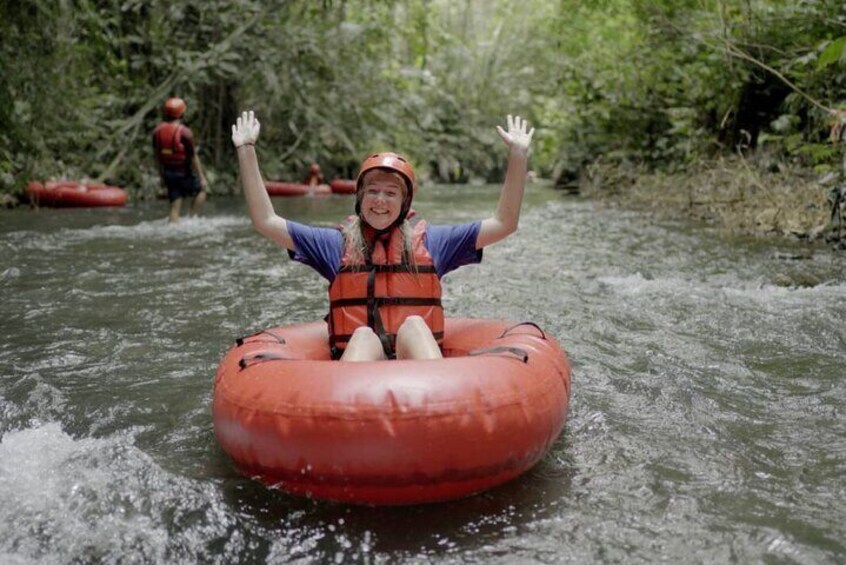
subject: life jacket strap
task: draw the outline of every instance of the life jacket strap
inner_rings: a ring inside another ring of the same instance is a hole
[[[334,300],[330,302],[330,308],[338,308],[367,305],[368,307],[395,306],[442,306],[442,301],[438,298],[408,297],[374,297],[372,298],[350,298]],[[368,325],[370,325],[370,319],[368,319]]]
[[[375,333],[379,337],[382,347],[387,359],[394,359],[396,356],[395,346],[396,342],[396,335],[387,333],[382,320],[381,313],[377,306],[374,310],[374,324],[373,328]]]
[[[336,348],[336,345],[340,343],[348,343],[352,336],[352,334],[341,334],[339,335],[331,335],[329,339],[330,343],[330,348]],[[444,332],[440,331],[441,332],[433,332],[433,336],[434,336],[436,340],[442,340],[444,336]],[[397,335],[393,334],[387,334],[395,341]]]
[[[380,311],[381,304],[375,296],[375,282],[377,273],[375,269],[371,269],[368,275],[367,286],[367,296],[366,300],[368,316],[368,324],[374,331],[378,337],[382,345],[383,351],[388,359],[393,359],[395,356],[394,340],[386,332]]]
[[[362,272],[391,273],[401,273],[410,272],[425,273],[429,274],[434,273],[438,273],[434,265],[422,265],[415,268],[407,265],[399,265],[365,264],[363,265],[345,265],[340,268],[338,272],[353,272],[351,273]]]

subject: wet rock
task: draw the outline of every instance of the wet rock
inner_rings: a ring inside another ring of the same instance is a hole
[[[756,215],[755,221],[755,225],[765,232],[775,231],[778,224],[778,218],[780,210],[777,208],[770,207],[764,209]]]
[[[9,194],[0,194],[0,206],[7,208],[12,208],[19,205],[20,203],[19,199],[13,195]]]
[[[777,286],[789,288],[812,288],[819,285],[823,282],[815,276],[803,273],[794,273],[790,275],[778,275],[773,283]]]
[[[583,195],[629,209],[648,211],[658,216],[674,218],[685,217],[707,223],[734,233],[784,236],[813,242],[824,236],[830,210],[826,187],[820,185],[817,178],[807,171],[781,168],[776,172],[751,168],[747,161],[737,158],[698,163],[680,174],[655,173],[630,165],[595,164],[587,169],[581,191]]]

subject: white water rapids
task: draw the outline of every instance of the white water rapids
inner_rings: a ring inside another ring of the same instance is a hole
[[[320,318],[326,313],[325,281],[253,232],[240,199],[211,200],[204,216],[172,227],[164,222],[164,203],[143,204],[120,210],[17,210],[0,212],[0,563],[655,563],[843,563],[846,552],[846,255],[822,247],[724,236],[700,226],[662,222],[605,208],[532,184],[517,235],[486,250],[483,264],[460,269],[444,278],[448,314],[536,321],[568,351],[574,368],[571,404],[566,430],[539,466],[510,484],[464,501],[405,508],[350,507],[293,498],[236,475],[213,436],[210,409],[213,375],[219,359],[235,338],[269,326]],[[494,209],[498,187],[439,187],[425,188],[414,207],[433,223],[478,220]],[[350,197],[275,199],[278,210],[299,221],[332,225],[351,210]]]

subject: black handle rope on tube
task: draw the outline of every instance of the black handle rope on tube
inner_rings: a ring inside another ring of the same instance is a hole
[[[503,338],[511,331],[518,327],[525,325],[531,326],[537,329],[541,334],[542,339],[547,340],[546,335],[542,328],[537,324],[533,322],[529,321],[525,321],[513,325],[505,329],[501,335],[497,339]]]

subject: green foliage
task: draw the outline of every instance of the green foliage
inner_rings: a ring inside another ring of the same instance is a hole
[[[0,4],[0,172],[0,191],[20,190],[30,178],[95,176],[127,186],[140,197],[154,193],[157,183],[149,137],[164,98],[179,94],[189,103],[187,118],[201,144],[201,155],[217,193],[233,190],[236,168],[229,140],[229,128],[242,109],[255,109],[262,123],[261,161],[267,178],[299,179],[310,162],[317,161],[331,175],[352,176],[362,157],[373,150],[392,149],[408,153],[422,174],[442,181],[495,180],[501,176],[505,156],[494,128],[509,113],[527,116],[537,129],[532,165],[542,174],[571,178],[595,159],[639,162],[673,170],[717,152],[749,151],[762,144],[773,154],[819,169],[840,159],[827,143],[828,109],[846,102],[846,8],[841,1],[603,0],[598,2],[531,0],[169,0],[8,0]]]
[[[829,66],[840,66],[843,45],[830,37],[842,36],[846,15],[842,3],[818,1],[795,3],[767,1],[740,3],[663,0],[644,2],[608,1],[591,5],[564,0],[560,4],[561,18],[551,24],[547,33],[568,36],[561,44],[557,94],[540,102],[560,141],[559,165],[572,175],[593,159],[633,160],[672,170],[716,151],[748,150],[757,146],[763,136],[778,152],[803,164],[815,165],[829,153],[809,150],[825,133],[825,113],[819,106],[833,106],[843,95],[843,74],[830,71]],[[817,65],[817,56],[821,51],[824,64]],[[543,149],[554,150],[549,143]]]
[[[823,49],[819,56],[817,63],[817,69],[821,70],[831,65],[846,63],[846,35],[828,43]]]

